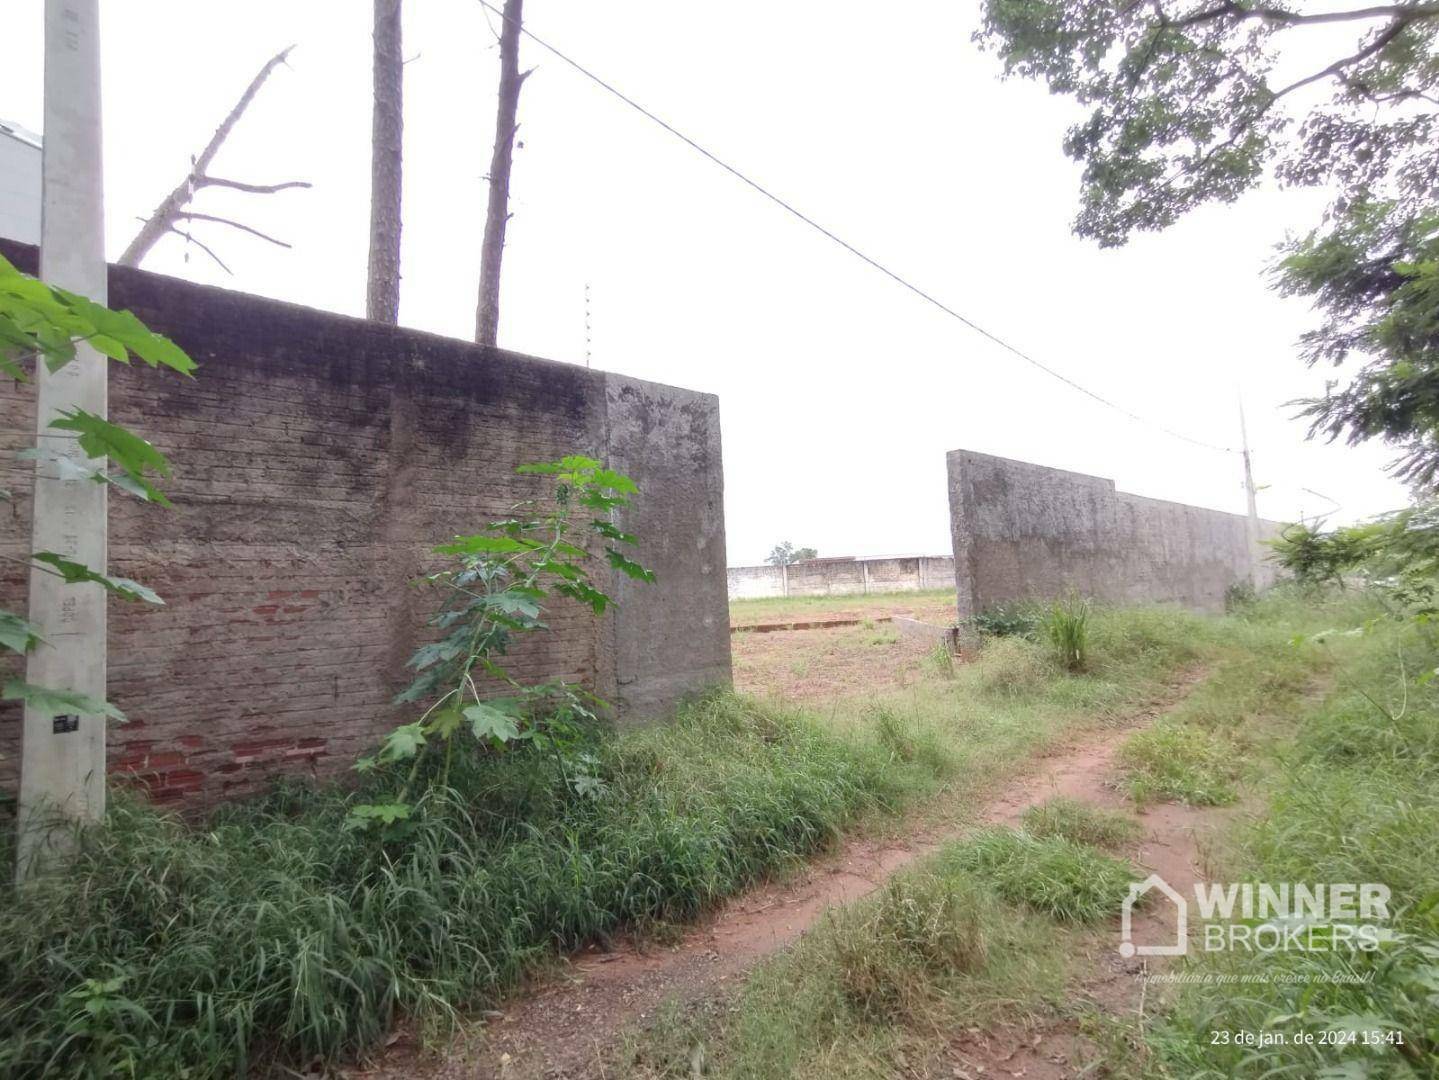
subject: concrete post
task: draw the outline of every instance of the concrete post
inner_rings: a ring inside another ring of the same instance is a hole
[[[1246,536],[1249,554],[1249,578],[1251,587],[1257,587],[1259,582],[1260,542],[1260,529],[1255,488],[1252,470],[1252,461],[1247,438],[1247,426],[1241,398],[1239,405],[1245,489],[1247,502]]]
[[[45,32],[43,180],[40,271],[43,280],[105,303],[107,286],[104,258],[98,0],[45,0]],[[50,854],[64,853],[72,834],[53,825],[92,821],[104,815],[106,718],[100,715],[46,716],[27,707],[23,723],[17,871],[22,878],[42,867]],[[102,701],[106,695],[106,594],[97,584],[67,585],[54,575],[31,570],[29,615],[46,639],[29,657],[25,679],[32,684],[74,691]],[[33,505],[33,551],[53,551],[104,573],[107,563],[106,486],[86,479],[59,479],[53,463],[37,463]],[[74,438],[47,428],[59,411],[79,408],[103,417],[107,414],[107,373],[103,356],[80,342],[76,359],[55,374],[36,364],[38,444],[85,464],[88,460]]]

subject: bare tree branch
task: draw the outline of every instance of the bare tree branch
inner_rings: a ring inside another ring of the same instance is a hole
[[[290,181],[273,184],[253,184],[216,177],[205,176],[195,178],[196,189],[203,187],[223,187],[251,193],[268,194],[294,188],[310,189],[313,185],[308,181]]]
[[[208,214],[188,211],[182,211],[175,216],[179,219],[187,219],[193,221],[206,221],[226,225],[248,233],[275,245],[289,249],[292,245],[269,235],[259,230],[227,218]]]
[[[1392,4],[1338,11],[1302,14],[1275,7],[1247,6],[1233,0],[1172,20],[1165,19],[1166,24],[1179,29],[1227,17],[1243,20],[1257,19],[1294,26],[1326,24],[1387,18],[1396,19],[1406,23],[1439,15],[1439,4]]]
[[[118,260],[119,265],[138,266],[160,238],[169,232],[180,232],[172,227],[183,209],[191,200],[196,190],[208,184],[207,171],[214,157],[274,69],[285,62],[294,46],[290,46],[271,58],[254,77],[236,104],[224,119],[200,154],[194,159],[189,173],[160,203]],[[242,187],[233,182],[217,185]],[[294,182],[286,186],[297,186],[302,182]]]
[[[197,239],[189,232],[171,226],[168,231],[182,237],[188,242],[192,243],[214,260],[226,273],[233,276],[233,272],[218,256],[212,249]]]

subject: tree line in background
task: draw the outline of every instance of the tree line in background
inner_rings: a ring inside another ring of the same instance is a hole
[[[764,563],[775,566],[786,566],[818,557],[818,551],[812,547],[795,547],[790,541],[784,541],[776,545],[765,558]]]

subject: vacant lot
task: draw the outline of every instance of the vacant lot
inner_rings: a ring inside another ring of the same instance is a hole
[[[900,637],[884,618],[898,613],[946,627],[955,621],[955,602],[952,590],[857,596],[745,600],[731,602],[731,625],[736,628],[835,619],[858,619],[857,625],[796,630],[744,631],[732,633],[735,686],[742,692],[798,703],[821,704],[912,686],[925,677],[946,674],[949,666],[931,647],[915,639]]]

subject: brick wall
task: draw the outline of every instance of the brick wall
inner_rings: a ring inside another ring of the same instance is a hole
[[[729,678],[721,463],[717,401],[714,397],[113,267],[109,299],[180,343],[201,366],[197,379],[111,364],[111,416],[153,441],[175,465],[169,511],[111,495],[110,569],[153,586],[167,601],[163,607],[110,602],[109,694],[131,721],[110,733],[110,769],[146,787],[157,800],[199,806],[256,790],[276,771],[327,775],[342,771],[388,727],[410,715],[388,704],[407,679],[403,664],[419,640],[432,599],[408,583],[432,562],[430,546],[457,533],[473,531],[544,486],[512,472],[515,465],[579,452],[606,459],[640,480],[643,494],[620,524],[642,538],[640,558],[660,571],[659,584],[641,589],[618,583],[622,614],[599,621],[571,604],[549,612],[553,633],[534,635],[511,656],[518,678],[575,677],[617,704],[621,720],[659,717],[684,693]],[[13,456],[33,440],[33,396],[28,385],[0,385],[0,484],[16,496],[0,508],[0,547],[9,556],[29,550],[29,466]],[[19,710],[0,711],[0,789],[15,790],[18,772]],[[6,607],[24,611],[24,571],[7,562],[1,587]],[[5,244],[0,249],[21,268],[34,269],[34,249]]]

